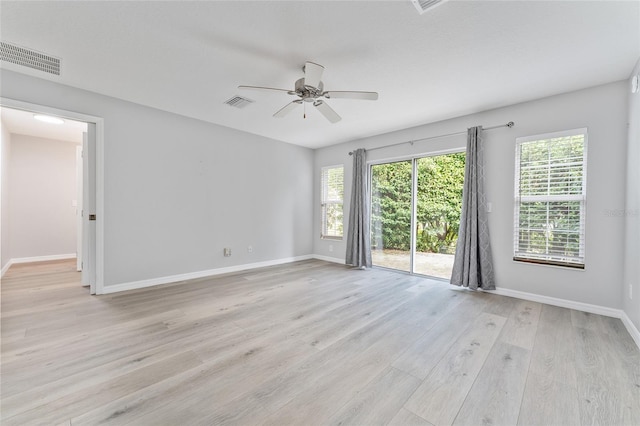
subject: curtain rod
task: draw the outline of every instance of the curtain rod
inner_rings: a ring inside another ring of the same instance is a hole
[[[462,131],[448,134],[427,137],[413,140],[396,143],[368,149],[365,151],[372,151],[399,145],[409,143],[413,145],[414,142],[446,137],[465,134],[468,132]],[[482,130],[490,130],[505,127],[511,128],[516,124],[512,121],[508,122],[508,123],[485,128]],[[352,150],[349,154],[350,155],[354,154]]]

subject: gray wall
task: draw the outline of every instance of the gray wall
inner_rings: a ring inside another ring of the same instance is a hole
[[[105,239],[104,244],[105,286],[218,268],[311,254],[313,151],[262,137],[12,72],[1,70],[1,96],[12,99],[73,111],[104,118],[105,129],[104,154],[104,221]],[[223,257],[223,247],[232,247],[233,255],[228,258]],[[253,253],[246,251],[249,245],[253,245]]]
[[[626,226],[625,235],[625,257],[623,301],[623,309],[639,331],[640,329],[640,195],[640,93],[629,94],[629,96],[627,157],[626,194],[626,204],[624,212],[624,217]],[[640,59],[634,69],[632,76],[640,73]],[[632,287],[632,299],[629,292]],[[627,87],[630,87],[630,82]]]
[[[77,144],[73,142],[52,140],[16,134],[11,134],[10,174],[9,199],[11,224],[10,231],[10,251],[13,259],[58,255],[76,254],[76,208],[72,203],[77,198],[76,165],[76,150]]]
[[[489,217],[497,285],[503,288],[619,309],[622,305],[622,284],[624,219],[609,213],[614,210],[624,208],[625,163],[627,131],[627,82],[619,82],[610,84],[404,130],[317,150],[315,159],[314,252],[318,255],[344,259],[345,242],[325,241],[320,239],[319,175],[321,166],[345,163],[345,230],[347,226],[352,169],[351,158],[347,153],[357,147],[368,148],[431,136],[458,132],[474,125],[490,126],[515,121],[516,127],[485,131],[488,200],[494,205]],[[588,127],[588,160],[586,230],[586,267],[584,271],[555,267],[526,264],[512,261],[513,243],[515,138],[582,127]],[[378,150],[370,153],[368,160],[401,158],[408,155],[458,149],[465,146],[465,136],[461,135]],[[331,244],[334,252],[328,251]]]
[[[0,140],[1,149],[0,154],[0,175],[1,185],[0,192],[1,196],[0,205],[0,268],[4,269],[8,264],[11,259],[10,244],[10,232],[9,197],[9,181],[10,135],[5,125],[0,122],[0,127],[1,131]]]

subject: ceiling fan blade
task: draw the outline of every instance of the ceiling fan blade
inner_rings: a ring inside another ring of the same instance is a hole
[[[318,89],[324,69],[324,67],[318,64],[311,62],[306,62],[304,69],[305,73],[305,80],[304,82],[305,86],[310,86]]]
[[[378,92],[350,91],[327,91],[322,94],[327,98],[336,98],[334,99],[343,98],[347,99],[370,100],[378,100]]]
[[[341,118],[334,110],[321,100],[318,100],[313,104],[331,123],[335,123],[341,120]]]
[[[303,102],[300,100],[296,100],[289,103],[282,108],[272,116],[280,118],[284,117],[292,111],[297,106],[301,104]]]
[[[241,85],[237,87],[239,88],[237,89],[250,90],[272,91],[278,91],[285,92],[291,94],[295,94],[295,93],[289,90],[285,89],[273,88],[270,87],[252,86]]]

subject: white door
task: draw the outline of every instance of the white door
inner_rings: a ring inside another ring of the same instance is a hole
[[[83,205],[82,201],[83,197],[83,169],[82,146],[78,146],[76,149],[76,181],[77,185],[76,202],[76,226],[77,236],[76,247],[77,271],[82,271],[83,251],[83,232],[82,234],[83,226],[82,213]],[[87,135],[84,132],[83,137],[83,141],[86,140]]]
[[[82,270],[82,281],[83,285],[89,285],[91,294],[96,294],[96,267],[95,263],[96,255],[96,185],[95,177],[96,161],[96,132],[94,123],[88,123],[87,132],[83,141],[83,191],[82,204],[83,232],[82,257],[83,261]]]

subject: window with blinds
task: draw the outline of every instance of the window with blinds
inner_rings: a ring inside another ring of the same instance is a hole
[[[322,217],[322,223],[321,238],[336,239],[342,239],[343,235],[343,200],[344,192],[343,188],[344,174],[344,167],[341,165],[337,166],[323,167],[321,173],[321,195]]]
[[[515,206],[514,241],[514,260],[579,268],[584,268],[585,248],[586,159],[587,147],[587,128],[582,128],[563,132],[520,138],[516,140]]]

